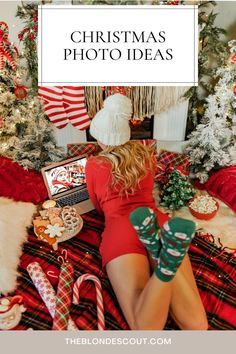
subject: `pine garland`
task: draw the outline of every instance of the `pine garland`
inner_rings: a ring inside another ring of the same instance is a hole
[[[38,24],[38,6],[37,2],[29,3],[20,6],[18,4],[16,16],[23,20],[24,20],[25,26],[18,35],[19,40],[23,42],[24,48],[24,57],[27,63],[27,80],[31,79],[31,84],[33,91],[34,89],[36,93],[38,89],[38,67],[37,46]]]

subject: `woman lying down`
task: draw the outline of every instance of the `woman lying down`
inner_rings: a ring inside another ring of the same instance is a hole
[[[169,313],[182,330],[206,330],[208,326],[206,315],[198,291],[187,252],[195,233],[195,225],[192,221],[179,218],[168,219],[166,215],[160,212],[156,207],[153,196],[154,176],[154,163],[150,150],[139,142],[129,141],[130,137],[129,120],[132,112],[131,99],[119,94],[107,97],[104,103],[104,108],[96,114],[91,123],[90,133],[98,142],[102,149],[99,155],[88,160],[86,167],[86,177],[89,194],[94,205],[98,212],[104,214],[105,223],[100,250],[103,265],[106,269],[108,276],[130,329],[149,330],[160,330],[164,328]]]

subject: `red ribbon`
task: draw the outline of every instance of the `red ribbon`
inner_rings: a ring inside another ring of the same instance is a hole
[[[9,304],[6,310],[2,311],[0,311],[0,314],[8,312],[14,305],[19,304],[19,305],[23,304],[23,297],[20,295],[16,295],[12,297],[2,297],[1,300],[3,299],[7,299],[9,300]]]
[[[16,65],[15,60],[12,53],[10,52],[10,48],[11,44],[8,40],[8,33],[9,31],[8,26],[4,21],[0,22],[0,71],[2,71],[5,67],[7,60],[14,71],[15,69],[16,71]],[[18,51],[16,47],[14,45],[14,49],[17,56],[18,56]]]
[[[158,162],[155,174],[156,178],[155,179],[161,184],[166,184],[168,181],[171,174],[174,170],[177,170],[182,175],[186,177],[190,173],[188,173],[186,165],[178,165],[176,166],[172,165],[168,165]]]

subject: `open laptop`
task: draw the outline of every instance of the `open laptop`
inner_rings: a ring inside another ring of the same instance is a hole
[[[94,207],[89,197],[86,183],[85,172],[85,166],[87,162],[87,158],[84,154],[84,156],[76,157],[53,164],[49,165],[45,167],[41,170],[48,193],[50,198],[56,201],[58,206],[63,207],[69,205],[75,207],[78,213],[81,214],[85,213],[94,209]]]

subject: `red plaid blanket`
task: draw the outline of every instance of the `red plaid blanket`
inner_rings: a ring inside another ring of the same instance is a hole
[[[101,260],[98,248],[100,241],[100,234],[103,227],[103,222],[94,211],[83,215],[84,226],[81,232],[74,238],[61,244],[58,252],[53,251],[48,244],[38,241],[32,233],[29,237],[29,242],[25,244],[23,255],[21,259],[19,285],[17,293],[23,296],[27,309],[17,330],[32,328],[36,330],[48,330],[52,328],[52,320],[49,313],[27,273],[26,268],[29,263],[35,261],[39,262],[45,273],[53,270],[55,275],[59,275],[60,263],[57,258],[60,252],[64,247],[68,252],[68,258],[75,268],[75,281],[81,274],[88,273],[96,275],[102,283],[105,312],[105,322],[107,330],[124,330],[128,328],[106,274],[101,267]],[[213,243],[201,236],[196,236],[190,248],[190,257],[203,303],[207,312],[210,328],[221,330],[232,330],[236,328],[236,259],[227,253],[222,253],[220,249]],[[80,300],[79,305],[72,305],[70,314],[80,330],[93,330],[97,329],[96,295],[94,285],[90,282],[84,282],[81,287]],[[48,277],[56,290],[58,279]],[[170,320],[165,329],[173,329],[177,327]]]
[[[100,280],[102,285],[105,310],[106,329],[111,330],[128,329],[128,328],[111,287],[105,272],[101,269],[101,260],[98,248],[100,241],[99,233],[102,229],[103,225],[102,221],[97,217],[95,211],[84,216],[84,226],[82,232],[72,239],[61,244],[57,252],[53,251],[49,245],[43,242],[37,240],[33,233],[29,235],[29,242],[25,244],[23,256],[21,257],[19,285],[17,293],[23,296],[27,310],[24,312],[22,320],[17,329],[23,329],[32,328],[36,330],[50,330],[52,327],[52,319],[48,311],[30,278],[27,272],[26,268],[28,264],[34,261],[38,262],[41,266],[44,272],[53,271],[55,276],[59,276],[60,262],[57,258],[63,248],[67,250],[68,254],[68,259],[74,267],[75,281],[81,274],[88,273],[96,275]],[[96,294],[94,285],[90,282],[83,282],[80,291],[80,301],[79,305],[72,305],[70,315],[80,330],[92,330],[97,329],[97,321]],[[56,291],[58,283],[58,279],[48,276],[48,278]]]

